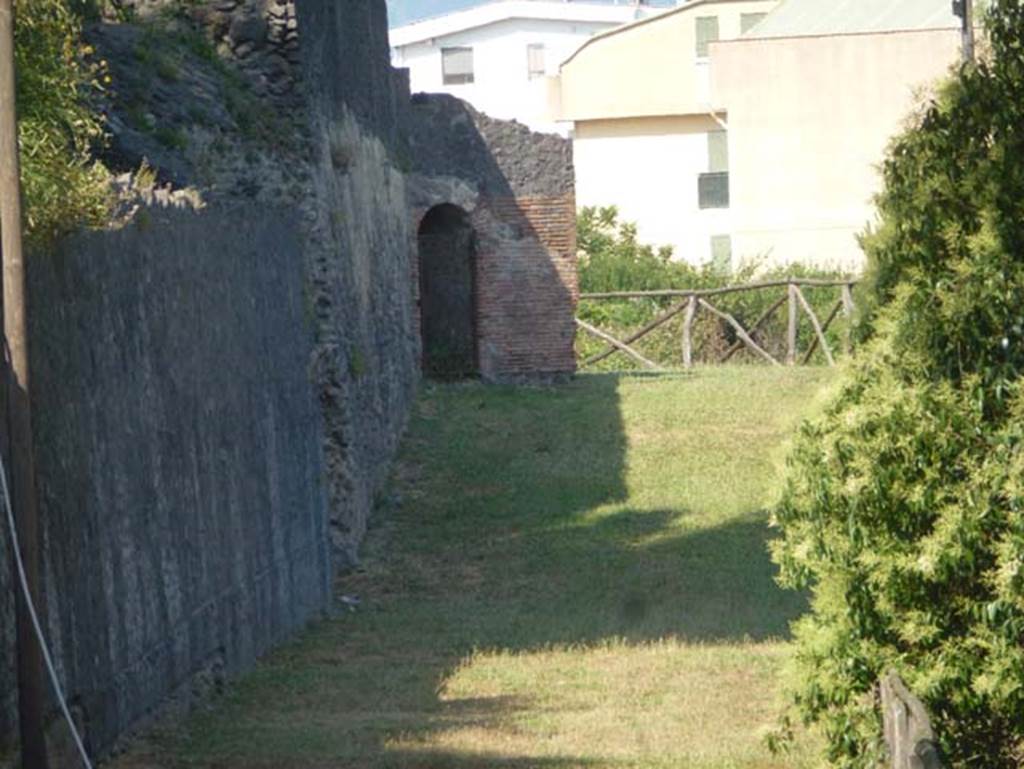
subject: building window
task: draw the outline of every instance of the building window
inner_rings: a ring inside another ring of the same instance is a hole
[[[728,137],[726,131],[714,131],[707,134],[708,161],[708,172],[699,175],[698,182],[698,201],[700,209],[719,208],[728,208],[730,202],[729,191]]]
[[[741,34],[744,34],[761,22],[767,15],[767,13],[744,13],[746,14],[741,14],[740,21]]]
[[[708,55],[709,43],[719,40],[719,22],[717,17],[698,17],[696,20],[696,54],[698,58],[706,58]]]
[[[466,84],[474,82],[473,60],[473,49],[469,47],[451,47],[441,49],[442,61],[443,84],[448,85]]]
[[[732,244],[730,235],[715,235],[711,237],[711,264],[712,270],[720,274],[726,274],[731,272],[732,264]]]
[[[528,78],[531,80],[546,76],[545,48],[543,43],[537,44],[531,44],[527,46]]]
[[[730,203],[729,186],[729,173],[706,173],[698,175],[698,187],[699,209],[728,208]]]

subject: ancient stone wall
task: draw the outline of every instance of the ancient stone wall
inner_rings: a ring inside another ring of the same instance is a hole
[[[386,7],[383,2],[321,0],[299,5],[305,89],[308,95],[310,128],[315,154],[307,215],[307,256],[318,330],[315,377],[326,420],[331,542],[339,569],[355,565],[376,490],[380,490],[406,421],[419,377],[419,338],[416,330],[412,268],[414,245],[406,205],[406,183],[398,158],[404,141],[398,111],[408,98],[395,90],[389,60]]]
[[[481,372],[488,381],[557,376],[572,372],[573,307],[576,295],[571,154],[566,141],[486,118],[448,96],[410,99],[407,75],[390,69],[385,0],[121,0],[121,15],[156,19],[159,25],[102,24],[89,33],[115,78],[107,110],[112,139],[107,161],[124,169],[145,161],[175,192],[146,188],[143,205],[125,229],[77,236],[32,263],[33,341],[44,532],[46,622],[61,674],[94,750],[102,753],[120,733],[168,697],[237,671],[328,604],[330,575],[355,564],[370,511],[403,430],[420,374],[415,228],[428,208],[447,202],[466,210],[476,234],[477,329]],[[0,569],[0,755],[16,729],[7,557]],[[124,204],[126,218],[139,206],[136,187]],[[196,211],[163,209],[158,202],[192,204]]]
[[[10,544],[6,515],[0,518],[0,766],[3,766],[4,756],[13,749],[17,727],[16,652],[15,642],[14,585]]]
[[[93,749],[101,753],[129,726],[171,696],[237,671],[328,605],[331,574],[354,563],[370,510],[402,431],[419,376],[411,274],[412,238],[403,176],[396,158],[402,130],[394,112],[408,96],[396,96],[387,47],[384,2],[310,0],[302,5],[304,36],[290,3],[225,1],[185,4],[150,1],[138,16],[172,5],[185,15],[154,14],[154,25],[104,24],[89,31],[117,83],[108,106],[112,139],[108,161],[131,168],[145,157],[159,180],[178,192],[147,191],[145,198],[207,205],[194,213],[142,206],[127,229],[75,237],[53,254],[37,254],[32,293],[40,306],[33,334],[43,503],[47,621],[59,668]],[[0,654],[0,745],[16,733],[10,654]],[[219,46],[218,61],[211,61],[202,39]],[[5,612],[0,642],[12,626]]]
[[[326,546],[321,417],[307,374],[313,331],[297,256],[301,246],[295,211],[251,205],[199,211],[152,209],[123,230],[80,235],[31,260],[30,285],[33,386],[48,635],[69,697],[82,719],[92,748],[102,750],[132,723],[200,674],[215,678],[246,668],[255,658],[327,607],[331,570]]]
[[[476,320],[480,374],[488,381],[516,381],[565,376],[574,372],[574,311],[579,292],[576,275],[574,179],[570,143],[559,136],[536,134],[518,123],[491,119],[449,95],[414,95],[407,116],[413,172],[410,177],[410,204],[415,224],[434,206],[446,203],[457,205],[468,213],[476,235]]]

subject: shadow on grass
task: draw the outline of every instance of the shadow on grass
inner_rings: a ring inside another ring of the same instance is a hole
[[[648,468],[627,468],[627,443],[645,436],[627,436],[620,409],[618,376],[593,376],[559,388],[510,389],[467,385],[428,387],[418,407],[390,495],[384,500],[368,540],[364,569],[339,581],[339,591],[363,599],[358,612],[324,623],[271,659],[237,688],[232,709],[206,726],[198,755],[218,755],[222,767],[264,765],[252,758],[270,756],[268,766],[304,767],[329,758],[331,767],[553,767],[614,766],[617,761],[492,755],[493,745],[480,744],[480,755],[449,750],[442,735],[472,731],[506,734],[540,706],[529,696],[483,696],[447,699],[442,688],[474,655],[531,653],[562,648],[595,648],[610,642],[640,645],[666,639],[725,645],[786,637],[789,623],[805,609],[802,597],[777,588],[767,548],[766,516],[753,505],[747,513],[634,504],[637,474],[671,484],[672,458]],[[658,417],[672,423],[687,405],[671,404]]]

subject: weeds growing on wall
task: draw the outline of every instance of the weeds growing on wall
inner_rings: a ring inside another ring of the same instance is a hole
[[[722,270],[710,264],[698,267],[672,259],[671,247],[657,248],[638,242],[636,225],[621,221],[615,207],[581,209],[577,219],[580,291],[584,293],[670,289],[706,289],[788,277],[845,278],[839,270],[817,269],[795,264],[768,268],[759,260],[745,261],[734,269]],[[582,300],[577,311],[580,318],[622,339],[683,299]],[[734,330],[726,323],[702,311],[694,324],[695,362],[715,363],[737,340]],[[681,314],[637,343],[635,348],[652,361],[668,367],[681,365],[681,339],[683,318]],[[711,302],[735,317],[748,329],[786,292],[783,287],[718,297]],[[787,314],[783,305],[755,337],[759,344],[780,360],[785,357]],[[805,295],[822,323],[839,297],[839,288],[804,288]],[[581,331],[576,338],[577,357],[580,361],[605,350],[605,343]],[[587,370],[627,370],[639,366],[631,359],[618,353]],[[798,341],[798,349],[807,350],[815,333],[807,319],[802,317]],[[833,350],[841,349],[846,325],[837,321],[827,334]],[[760,360],[743,349],[732,360],[736,362]]]
[[[15,54],[17,73],[17,99],[23,187],[27,231],[33,239],[48,239],[83,224],[100,224],[106,220],[109,209],[109,178],[106,169],[92,158],[91,146],[103,138],[102,120],[90,107],[90,97],[104,87],[105,74],[102,63],[93,59],[91,49],[82,42],[80,18],[67,0],[20,0],[16,5]]]
[[[893,141],[884,164],[884,190],[878,198],[880,226],[863,239],[870,264],[872,308],[861,332],[866,340],[823,416],[804,427],[789,461],[788,475],[775,515],[783,535],[773,551],[786,585],[812,592],[812,611],[794,628],[798,650],[790,681],[793,709],[788,718],[818,723],[828,737],[830,760],[839,767],[874,767],[883,750],[875,685],[886,669],[895,669],[925,702],[952,767],[1004,769],[1024,764],[1024,356],[1024,0],[994,0],[988,19],[991,52],[976,66],[964,66],[920,113],[913,127]]]

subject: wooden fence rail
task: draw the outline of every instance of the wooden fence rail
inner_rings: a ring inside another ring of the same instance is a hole
[[[782,364],[756,340],[757,335],[784,304],[788,304],[788,317],[785,364],[795,365],[798,357],[797,342],[801,310],[807,316],[815,335],[800,361],[805,366],[819,347],[830,367],[835,365],[835,358],[826,335],[831,325],[841,314],[848,318],[854,313],[853,290],[857,279],[827,280],[799,278],[791,278],[712,289],[670,289],[666,290],[586,293],[581,295],[581,300],[600,300],[646,298],[678,298],[682,300],[624,339],[620,339],[580,319],[576,320],[577,326],[610,345],[601,352],[583,361],[581,367],[592,366],[618,352],[624,353],[648,368],[658,368],[657,364],[640,354],[632,345],[681,313],[683,317],[681,356],[684,368],[692,368],[694,355],[693,336],[694,322],[700,309],[731,326],[738,338],[717,362],[724,363],[745,347],[772,366]],[[786,288],[786,293],[769,307],[749,328],[745,328],[733,315],[714,306],[708,299],[731,294],[781,288]],[[841,295],[822,324],[802,290],[808,288],[839,287]],[[848,352],[848,340],[843,349]]]

